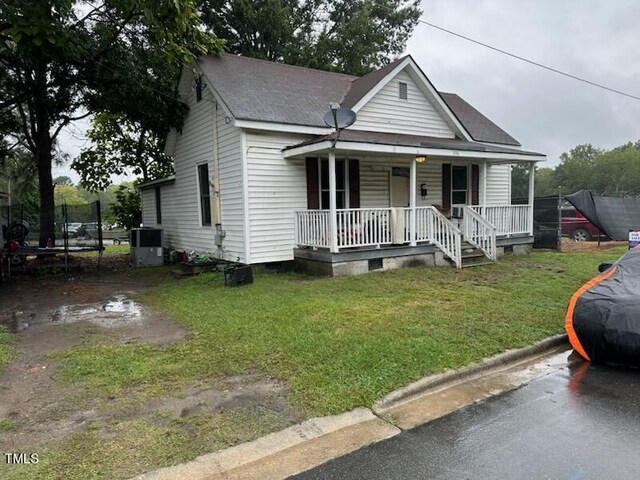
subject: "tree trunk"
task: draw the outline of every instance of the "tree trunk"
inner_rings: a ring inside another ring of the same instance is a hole
[[[50,141],[48,146],[43,143],[42,145],[38,144],[37,160],[39,185],[40,203],[40,226],[39,247],[46,247],[49,241],[55,242],[55,217],[54,194],[54,189],[52,177],[52,155]],[[48,138],[48,130],[45,133]]]
[[[35,154],[38,170],[40,201],[40,224],[39,247],[45,247],[50,243],[55,242],[55,223],[54,188],[52,178],[52,151],[53,141],[51,137],[51,120],[49,112],[47,85],[47,64],[43,61],[36,66],[34,74],[35,80],[34,104],[35,124]]]

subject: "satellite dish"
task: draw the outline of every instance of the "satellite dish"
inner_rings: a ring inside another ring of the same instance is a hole
[[[356,120],[356,113],[349,109],[345,108],[338,108],[328,111],[324,116],[324,121],[327,126],[340,130],[348,127],[352,125]]]

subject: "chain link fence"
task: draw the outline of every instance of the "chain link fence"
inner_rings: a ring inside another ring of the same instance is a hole
[[[76,205],[59,204],[55,206],[54,213],[55,228],[53,237],[47,239],[47,248],[56,248],[54,253],[64,253],[82,248],[88,250],[101,250],[103,246],[103,237],[102,233],[104,229],[101,216],[101,206],[99,200],[88,204]],[[0,218],[3,222],[2,229],[3,243],[12,240],[18,242],[19,246],[34,248],[39,247],[41,225],[38,205],[18,204],[4,207]]]

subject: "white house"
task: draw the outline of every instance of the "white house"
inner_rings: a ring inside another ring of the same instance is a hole
[[[277,264],[294,261],[298,267],[321,274],[340,275],[416,264],[461,266],[483,260],[491,261],[507,251],[525,252],[533,243],[533,164],[546,158],[543,154],[523,150],[517,141],[458,96],[437,91],[410,55],[365,76],[357,77],[226,54],[200,58],[191,69],[183,69],[179,85],[179,96],[190,107],[182,131],[169,133],[165,150],[175,158],[175,175],[141,185],[144,226],[164,228],[166,247],[181,250],[201,250],[227,260],[255,264]],[[529,199],[526,205],[511,205],[511,163],[524,163],[530,166]],[[338,135],[322,119],[333,101],[357,114],[356,122]]]

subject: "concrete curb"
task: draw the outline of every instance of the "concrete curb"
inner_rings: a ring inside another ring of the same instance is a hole
[[[461,383],[479,378],[490,371],[511,367],[547,354],[568,342],[567,335],[561,334],[544,339],[531,346],[505,352],[460,369],[429,376],[389,394],[374,404],[373,409],[359,408],[337,415],[310,419],[302,423],[257,439],[253,441],[201,456],[187,463],[164,468],[137,476],[134,480],[218,480],[228,480],[256,478],[263,480],[284,478],[309,469],[362,447],[395,436],[402,431],[384,416],[392,407],[406,408],[405,403],[436,387],[449,383]]]
[[[463,380],[489,370],[504,366],[513,363],[541,354],[549,350],[564,344],[568,344],[568,338],[566,334],[559,334],[542,340],[528,347],[510,350],[462,368],[433,375],[423,378],[407,386],[392,392],[376,402],[372,408],[374,412],[381,413],[392,406],[403,402],[428,390],[446,383]]]
[[[378,436],[381,440],[401,431],[387,424],[374,415],[369,408],[357,408],[351,411],[337,415],[313,418],[302,423],[265,436],[252,441],[212,453],[203,455],[187,463],[164,468],[143,474],[134,479],[139,480],[208,479],[217,477],[251,463],[259,461],[300,445],[344,429],[372,421],[382,423],[385,430]],[[388,431],[390,427],[394,431]]]

